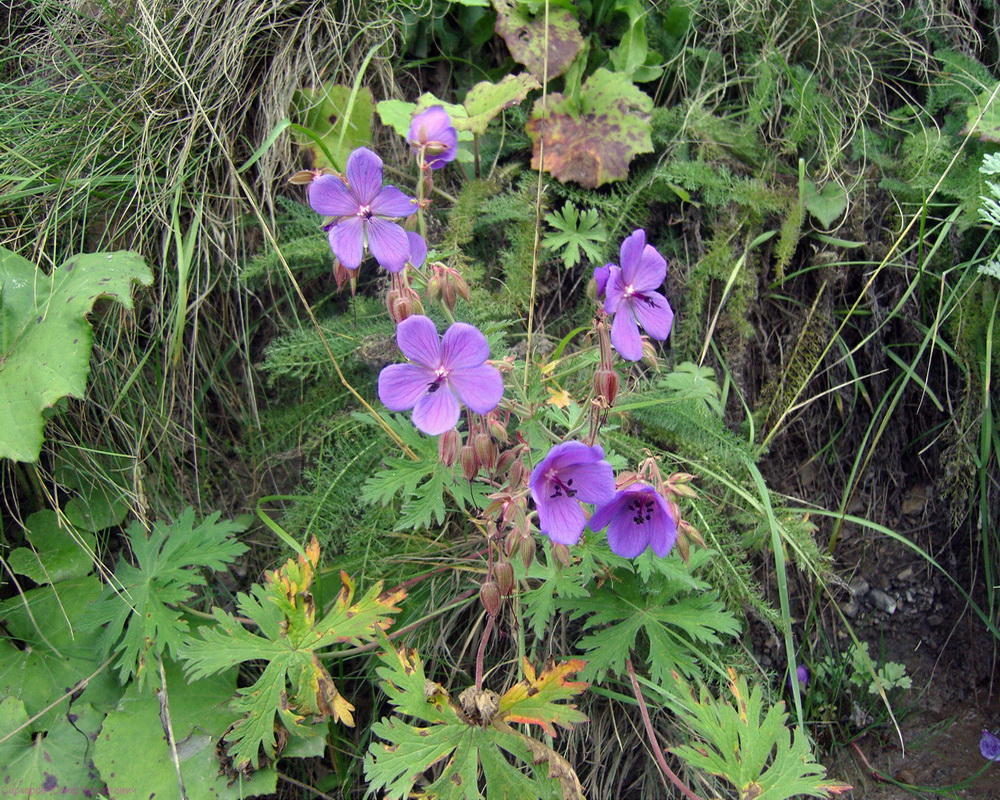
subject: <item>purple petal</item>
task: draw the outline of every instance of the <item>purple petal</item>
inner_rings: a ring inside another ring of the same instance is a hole
[[[489,345],[484,335],[475,327],[466,323],[457,322],[451,325],[444,335],[442,341],[442,363],[450,370],[455,370],[482,365],[489,357]]]
[[[407,236],[410,249],[409,263],[416,268],[420,268],[426,260],[427,252],[427,246],[425,240],[418,233],[412,232],[407,232]]]
[[[980,741],[980,750],[983,757],[991,761],[1000,761],[1000,738],[987,730],[983,730]]]
[[[628,500],[627,493],[623,491],[617,493],[614,499],[596,509],[595,513],[591,517],[588,523],[588,527],[593,531],[598,532],[607,526],[616,516]]]
[[[610,267],[615,266],[611,264],[608,264],[602,267],[598,267],[594,269],[593,276],[596,283],[596,294],[599,299],[604,294],[610,273]]]
[[[435,379],[435,373],[425,367],[414,364],[396,364],[385,367],[380,373],[378,383],[378,392],[380,400],[390,411],[401,411],[411,409],[427,391],[429,386]]]
[[[608,542],[612,551],[624,558],[635,558],[643,552],[649,543],[647,525],[637,525],[628,513],[622,513],[614,517],[608,526],[607,533]]]
[[[633,279],[633,272],[641,257],[646,246],[646,237],[644,229],[637,229],[622,242],[620,250],[620,263],[621,269],[626,278],[626,283],[632,283]]]
[[[387,185],[381,188],[370,205],[370,210],[374,214],[389,218],[399,218],[409,216],[417,212],[417,203],[416,199],[407,195],[396,187]]]
[[[382,186],[382,160],[372,151],[363,147],[354,150],[348,158],[346,172],[350,190],[356,200],[355,213],[359,206],[370,206],[375,199]]]
[[[381,266],[390,272],[396,273],[402,270],[410,256],[410,244],[405,230],[398,224],[373,217],[365,223],[367,232],[368,244],[372,254]]]
[[[656,250],[648,244],[644,249],[642,255],[628,277],[628,282],[638,292],[646,292],[659,289],[662,285],[666,277],[667,266],[666,259]]]
[[[432,169],[440,169],[455,158],[457,146],[457,133],[446,110],[440,106],[433,106],[413,117],[407,138],[415,152],[425,148],[425,164]]]
[[[356,269],[360,266],[363,256],[364,230],[362,221],[360,217],[355,216],[345,218],[331,227],[328,234],[331,249],[344,266],[349,269]]]
[[[424,433],[431,435],[439,435],[455,427],[459,419],[460,413],[460,407],[457,398],[446,386],[441,385],[436,391],[428,393],[419,399],[415,406],[412,418],[413,424]]]
[[[594,463],[573,465],[562,471],[559,477],[565,481],[570,478],[573,482],[572,486],[577,492],[576,499],[583,502],[602,504],[611,500],[615,494],[615,485],[613,469],[608,462],[600,460]]]
[[[447,380],[449,385],[467,407],[476,413],[485,414],[497,407],[503,395],[503,380],[499,370],[486,364],[476,367],[472,367],[451,371]]]
[[[309,203],[314,210],[321,214],[334,217],[355,215],[358,210],[358,204],[351,194],[345,183],[338,177],[331,175],[321,175],[308,185],[307,192]]]
[[[604,303],[604,309],[606,313],[613,314],[617,312],[625,297],[624,293],[625,285],[623,281],[621,269],[617,265],[608,264],[609,275],[605,285],[605,291],[606,295]]]
[[[625,304],[615,316],[612,324],[611,335],[612,344],[620,355],[625,359],[631,361],[639,361],[642,357],[642,343],[637,324],[627,304]]]
[[[428,368],[433,371],[438,369],[441,364],[440,340],[433,322],[428,317],[421,315],[413,315],[399,323],[396,334],[398,347],[410,361]]]
[[[668,511],[654,511],[650,519],[644,525],[649,543],[654,553],[661,558],[667,556],[677,540],[677,533],[676,524]],[[657,493],[655,497],[662,503],[662,499]]]
[[[586,523],[585,517],[579,503],[572,499],[565,496],[555,498],[534,496],[538,512],[539,526],[543,534],[547,535],[553,542],[566,545],[575,545],[579,540]]]
[[[637,318],[638,322],[651,338],[661,341],[667,338],[671,330],[674,314],[666,298],[657,292],[645,292],[642,298],[637,298],[630,304]]]

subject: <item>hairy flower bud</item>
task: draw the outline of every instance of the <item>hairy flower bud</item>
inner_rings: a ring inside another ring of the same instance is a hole
[[[494,617],[499,613],[501,602],[501,594],[496,582],[492,581],[488,581],[482,584],[480,591],[480,599],[483,606],[487,613]]]
[[[472,437],[472,444],[479,464],[487,470],[487,472],[492,472],[496,467],[498,455],[498,451],[496,446],[489,434],[480,432],[476,434]]]
[[[456,292],[454,286],[449,282],[445,282],[442,288],[442,302],[449,311],[453,312],[457,302]]]
[[[469,301],[470,297],[470,291],[467,283],[461,275],[452,269],[451,274],[451,282],[457,295],[461,297],[466,301]]]
[[[571,557],[567,546],[563,544],[554,543],[552,547],[552,554],[555,560],[560,563],[564,567],[569,567],[571,561]]]
[[[334,258],[334,276],[338,292],[342,291],[344,287],[354,278],[354,273],[343,266],[339,259]]]
[[[486,419],[487,427],[492,437],[497,441],[503,443],[508,443],[509,436],[505,425],[491,413]]]
[[[642,355],[641,360],[651,368],[657,370],[659,369],[659,362],[656,348],[648,338],[643,337],[642,342]]]
[[[479,472],[480,466],[475,450],[471,445],[467,444],[461,447],[459,454],[459,459],[464,477],[469,481],[473,480]]]
[[[454,465],[457,459],[459,450],[462,445],[461,435],[456,429],[452,428],[441,435],[438,442],[438,453],[440,461],[446,466],[450,467]]]
[[[416,314],[422,314],[423,308],[418,298],[415,296],[404,296],[395,300],[390,311],[390,315],[396,325],[404,320]]]
[[[522,536],[519,543],[518,547],[525,569],[529,568],[535,556],[536,545],[533,537],[529,536]]]
[[[493,575],[501,595],[505,597],[510,595],[513,591],[515,584],[514,574],[512,565],[507,561],[498,561],[494,566],[493,571]]]
[[[437,300],[441,293],[442,287],[442,281],[438,274],[435,271],[427,281],[426,290],[427,298],[432,301]]]
[[[619,391],[620,381],[618,373],[612,369],[600,369],[596,371],[594,378],[594,385],[595,395],[606,407],[611,407]]]

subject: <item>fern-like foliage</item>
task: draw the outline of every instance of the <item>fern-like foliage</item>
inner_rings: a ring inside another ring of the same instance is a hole
[[[123,684],[134,675],[142,688],[157,681],[156,659],[167,650],[175,654],[189,632],[189,623],[178,606],[191,600],[196,595],[193,587],[206,585],[205,570],[220,571],[248,549],[232,537],[243,526],[227,521],[219,521],[218,511],[196,525],[194,509],[188,508],[172,524],[155,523],[148,535],[139,521],[131,523],[126,533],[135,564],[122,557],[116,566],[113,581],[105,587],[102,596],[89,607],[82,620],[83,627],[89,630],[105,626],[101,638],[105,652],[117,652],[115,667]]]

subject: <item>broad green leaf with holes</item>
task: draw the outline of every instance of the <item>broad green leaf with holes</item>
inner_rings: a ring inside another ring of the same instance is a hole
[[[49,275],[12,251],[0,248],[0,457],[27,462],[38,461],[43,439],[44,421],[43,412],[67,396],[82,398],[86,390],[92,342],[92,328],[85,318],[100,298],[114,299],[127,309],[132,309],[131,291],[134,284],[151,285],[153,275],[140,255],[129,252],[101,253],[75,256]]]
[[[95,797],[103,785],[94,772],[90,751],[90,737],[96,736],[103,717],[88,705],[77,703],[62,706],[59,715],[53,718],[51,726],[39,729],[29,723],[29,715],[22,700],[7,696],[0,704],[0,783],[4,794],[47,794],[60,795],[68,793],[84,796],[91,789]]]

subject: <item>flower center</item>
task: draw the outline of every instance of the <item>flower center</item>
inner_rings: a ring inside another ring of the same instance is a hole
[[[557,498],[565,496],[572,499],[577,494],[577,490],[572,488],[574,479],[570,478],[564,481],[559,478],[555,470],[550,470],[546,475],[546,480],[553,490],[549,498]]]
[[[357,216],[361,217],[365,221],[369,220],[373,217],[373,213],[371,210],[370,205],[364,205],[359,207],[357,214]]]
[[[627,507],[634,513],[633,522],[638,525],[642,525],[646,522],[650,521],[653,511],[654,501],[648,496],[642,495],[632,499],[627,503]]]
[[[448,371],[445,367],[439,367],[435,372],[435,378],[428,386],[427,393],[435,393],[447,379]]]

